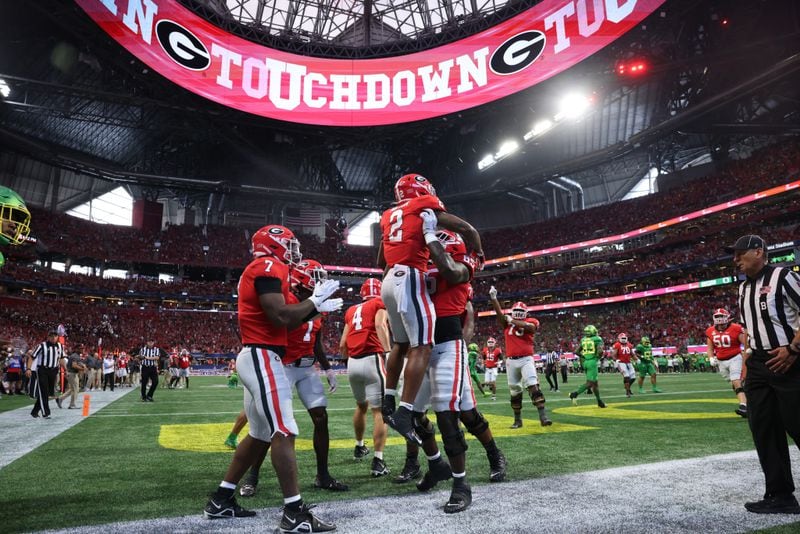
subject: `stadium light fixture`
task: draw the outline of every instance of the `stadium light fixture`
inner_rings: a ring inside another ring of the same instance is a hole
[[[3,98],[7,98],[9,97],[11,92],[10,87],[6,81],[4,79],[0,78],[0,96]]]
[[[478,169],[483,170],[490,167],[496,163],[494,156],[490,154],[491,155],[486,155],[483,159],[478,162]]]
[[[589,108],[591,103],[588,97],[578,93],[569,93],[561,101],[559,105],[559,110],[556,116],[556,120],[569,119],[576,119],[583,115]]]
[[[553,126],[553,122],[547,119],[545,119],[536,123],[533,127],[532,133],[536,136],[540,135],[550,130]]]
[[[497,152],[494,159],[499,160],[515,152],[519,149],[520,145],[518,141],[514,140],[509,140],[502,143]]]

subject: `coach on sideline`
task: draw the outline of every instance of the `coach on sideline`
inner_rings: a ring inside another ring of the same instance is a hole
[[[733,246],[725,247],[726,252],[733,253],[735,267],[746,275],[739,287],[739,308],[742,321],[749,335],[749,347],[752,352],[746,359],[746,369],[742,376],[748,401],[749,423],[761,466],[765,476],[766,490],[763,500],[744,503],[749,512],[766,514],[779,513],[800,514],[800,506],[793,493],[795,488],[792,475],[786,432],[800,448],[800,368],[797,362],[800,351],[800,275],[785,268],[768,265],[768,256],[766,242],[758,235],[746,235],[739,238]]]
[[[32,356],[28,358],[26,376],[30,377],[34,372],[32,389],[36,400],[30,415],[35,418],[39,417],[40,410],[45,419],[50,419],[49,397],[54,395],[55,382],[61,360],[64,355],[63,347],[58,340],[58,332],[54,329],[48,332],[47,339],[36,348]]]

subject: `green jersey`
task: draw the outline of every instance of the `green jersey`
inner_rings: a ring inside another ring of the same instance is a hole
[[[639,355],[640,359],[649,362],[653,362],[653,357],[652,346],[646,346],[639,343],[635,348],[635,352]]]
[[[598,336],[586,336],[581,339],[580,352],[581,357],[587,360],[592,359],[599,360],[602,355],[603,340]]]
[[[468,361],[469,369],[471,374],[477,374],[477,366],[476,368],[477,363],[478,353],[474,351],[470,351],[468,354]]]

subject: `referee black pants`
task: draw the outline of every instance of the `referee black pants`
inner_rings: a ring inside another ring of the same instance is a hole
[[[156,366],[142,366],[141,371],[141,395],[142,399],[148,398],[152,398],[158,384],[158,372]],[[151,383],[148,392],[147,388],[148,380]]]
[[[545,366],[545,376],[548,383],[550,387],[557,390],[558,388],[558,373],[556,370],[556,365],[550,364]]]
[[[748,359],[745,388],[748,404],[748,420],[766,483],[766,494],[775,495],[792,494],[795,488],[791,471],[787,432],[800,448],[800,363],[796,362],[786,374],[773,373],[766,366],[766,361],[772,357],[766,351],[754,351]]]
[[[49,396],[54,395],[54,390],[58,368],[39,367],[33,376],[34,382],[34,392],[36,401],[32,410],[31,415],[35,417],[41,412],[43,416],[48,417],[51,413],[49,403]]]

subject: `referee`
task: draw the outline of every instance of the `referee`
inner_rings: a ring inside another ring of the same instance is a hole
[[[800,514],[800,506],[794,495],[794,487],[786,433],[800,446],[800,365],[796,362],[800,354],[800,276],[788,269],[769,265],[766,242],[758,235],[746,235],[739,238],[734,245],[725,248],[726,252],[734,254],[734,265],[746,275],[739,287],[739,307],[742,323],[748,332],[750,355],[746,357],[746,367],[742,376],[748,401],[749,423],[761,466],[765,476],[766,490],[762,500],[744,503],[749,512],[766,514],[781,513]]]
[[[54,396],[56,379],[61,360],[64,356],[63,346],[58,341],[58,333],[55,329],[48,331],[47,340],[39,345],[29,358],[27,364],[26,376],[30,378],[33,374],[33,383],[32,388],[36,401],[31,413],[31,417],[38,418],[41,412],[44,419],[50,419],[49,397]]]
[[[146,341],[146,345],[137,352],[133,351],[133,355],[138,355],[141,360],[141,398],[142,402],[153,402],[153,395],[158,385],[158,365],[164,351],[154,345],[155,341],[151,339]],[[149,381],[150,383],[149,391],[147,387]]]
[[[544,352],[545,376],[550,387],[550,391],[559,392],[558,384],[559,360],[559,354],[554,350]]]

